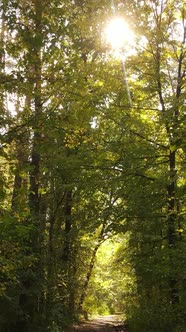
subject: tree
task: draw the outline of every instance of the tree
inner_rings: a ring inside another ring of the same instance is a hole
[[[79,308],[86,308],[89,298],[89,289],[95,284],[94,269],[99,248],[106,238],[116,234],[129,240],[125,244],[126,260],[122,250],[118,250],[112,265],[119,264],[120,277],[128,272],[125,263],[131,267],[133,282],[130,293],[131,303],[127,310],[130,329],[140,331],[152,328],[158,331],[174,331],[184,325],[185,289],[185,240],[185,182],[184,178],[185,138],[185,115],[184,111],[185,83],[185,14],[184,5],[177,1],[152,1],[116,2],[117,11],[127,19],[136,35],[135,52],[127,58],[126,66],[133,107],[128,102],[128,95],[124,84],[121,62],[114,58],[111,50],[104,40],[103,33],[104,27],[111,15],[111,9],[106,1],[42,1],[4,1],[1,5],[1,65],[2,96],[1,101],[2,127],[1,131],[2,145],[0,160],[4,174],[1,178],[2,220],[1,246],[3,266],[1,289],[1,326],[4,332],[58,330],[79,316]],[[123,297],[126,293],[125,286],[121,284],[121,303],[118,307],[123,308]],[[108,272],[115,279],[113,269]],[[118,287],[120,281],[116,278],[114,282]],[[108,308],[112,309],[110,297]],[[7,305],[11,308],[7,315]],[[9,312],[12,319],[8,320]]]
[[[159,3],[149,1],[148,3],[138,2],[134,6],[128,5],[129,17],[135,18],[132,24],[133,28],[138,27],[139,33],[144,37],[139,42],[135,58],[128,59],[131,74],[135,71],[135,81],[131,83],[131,88],[134,92],[133,99],[134,110],[130,111],[130,126],[129,133],[131,148],[125,146],[125,152],[123,160],[123,166],[119,167],[124,174],[128,168],[126,162],[128,161],[130,172],[130,183],[123,188],[124,197],[127,201],[127,219],[130,220],[129,228],[131,232],[131,257],[136,270],[139,298],[139,304],[143,312],[148,312],[149,321],[141,327],[142,331],[153,326],[154,330],[175,330],[184,321],[182,309],[184,305],[184,301],[181,295],[183,290],[183,267],[178,265],[177,260],[183,261],[182,250],[184,251],[183,231],[184,227],[183,215],[184,211],[183,200],[183,166],[184,144],[182,138],[180,142],[180,135],[184,121],[183,104],[185,93],[184,87],[185,77],[184,65],[185,59],[185,13],[183,4],[167,1]],[[154,318],[154,307],[157,307],[158,319]],[[140,330],[140,322],[136,320],[136,329]],[[124,141],[129,142],[125,133]],[[152,307],[151,318],[149,314]],[[131,158],[127,159],[130,154]]]

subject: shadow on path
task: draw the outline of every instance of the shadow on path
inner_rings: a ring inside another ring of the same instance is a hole
[[[95,332],[93,331],[102,332],[107,332],[105,331],[112,332],[127,332],[127,331],[122,321],[121,320],[121,316],[115,315],[111,315],[109,316],[99,316],[96,318],[86,322],[80,323],[82,324],[75,325],[71,328],[66,331],[67,332],[72,332],[76,331],[81,332],[81,331],[86,332]]]

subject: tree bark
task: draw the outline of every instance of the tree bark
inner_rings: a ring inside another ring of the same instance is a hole
[[[11,207],[13,211],[20,211],[24,209],[27,202],[28,178],[28,174],[26,174],[26,169],[28,163],[29,153],[29,134],[27,128],[26,129],[25,127],[24,132],[20,133],[18,137],[15,140],[15,145],[16,143],[15,150],[16,148],[17,165],[15,173],[13,190],[12,197],[12,202]],[[26,96],[25,101],[25,108],[30,108],[30,97]],[[17,116],[19,119],[19,105],[18,103],[17,112]],[[25,173],[25,174],[21,174],[21,173]]]
[[[90,262],[88,268],[82,292],[80,297],[79,304],[78,308],[79,312],[83,312],[83,304],[86,297],[89,283],[91,277],[95,262],[96,259],[96,255],[99,248],[103,242],[103,237],[106,225],[107,224],[103,224],[98,238],[97,243],[93,250]]]
[[[33,20],[34,25],[33,38],[33,42],[31,54],[32,66],[33,88],[34,114],[34,118],[32,128],[33,134],[31,155],[30,170],[29,204],[31,219],[34,230],[32,240],[32,250],[34,255],[36,255],[37,261],[34,268],[35,282],[34,289],[35,287],[35,294],[31,302],[31,329],[39,330],[39,326],[43,326],[43,319],[42,317],[44,305],[44,294],[43,290],[44,278],[44,271],[42,254],[43,254],[42,250],[44,233],[43,211],[41,211],[41,199],[39,191],[40,185],[40,168],[41,154],[40,150],[41,140],[41,127],[42,105],[41,68],[42,68],[41,59],[42,22],[42,6],[43,6],[39,0],[35,0],[34,3],[35,14]]]

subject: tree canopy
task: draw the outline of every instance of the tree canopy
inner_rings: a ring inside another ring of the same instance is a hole
[[[127,321],[129,332],[178,332],[185,331],[186,289],[186,180],[185,176],[186,160],[186,17],[185,0],[114,1],[54,0],[2,0],[0,7],[0,117],[1,121],[0,138],[0,217],[0,331],[5,332],[62,332],[66,326],[90,314],[122,313]],[[131,30],[135,40],[127,42],[116,52],[105,38],[105,28],[113,17],[124,18]]]

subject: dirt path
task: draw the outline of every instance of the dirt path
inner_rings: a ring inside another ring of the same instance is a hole
[[[124,326],[122,320],[121,322],[121,317],[120,317],[116,315],[111,315],[109,316],[100,316],[92,320],[76,325],[70,330],[67,332],[72,332],[76,331],[81,332],[95,332],[93,331],[102,332],[107,332],[105,331],[112,332],[127,332],[126,328]]]

